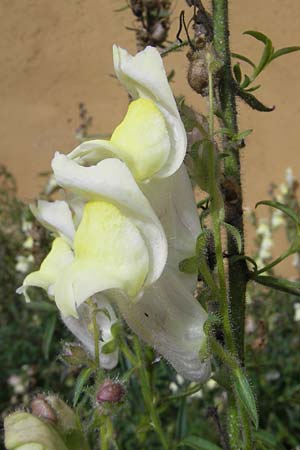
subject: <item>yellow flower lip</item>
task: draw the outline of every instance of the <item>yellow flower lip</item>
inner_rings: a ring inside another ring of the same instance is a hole
[[[85,205],[82,219],[75,234],[74,241],[74,249],[75,257],[72,263],[62,273],[55,287],[55,299],[58,306],[66,315],[77,316],[76,308],[94,294],[111,289],[119,289],[123,291],[130,297],[134,299],[142,289],[149,270],[149,256],[147,247],[140,232],[132,221],[124,215],[116,206],[106,201],[96,200],[98,201],[90,201]]]
[[[142,181],[150,178],[158,172],[164,165],[168,158],[170,150],[170,141],[165,120],[163,115],[153,101],[149,99],[141,98],[130,103],[126,116],[114,131],[110,141],[114,146],[119,157],[121,157],[132,171],[137,180]]]

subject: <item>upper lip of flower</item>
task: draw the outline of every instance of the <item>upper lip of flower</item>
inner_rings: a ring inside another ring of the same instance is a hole
[[[129,165],[138,182],[142,182],[152,178],[161,178],[168,177],[175,173],[182,164],[186,151],[186,133],[179,114],[173,94],[170,88],[160,54],[154,47],[148,47],[133,57],[120,47],[113,46],[115,72],[118,78],[134,99],[123,122],[115,130],[110,141],[102,140],[93,140],[82,143],[69,154],[69,158],[94,164],[107,157],[108,153],[121,158]],[[143,146],[145,150],[144,155],[140,152],[138,160],[129,145],[127,136],[137,144]],[[144,115],[147,116],[147,128],[152,129],[150,133],[141,130],[141,125],[138,118]],[[139,106],[139,114],[134,116],[131,111]],[[125,127],[125,123],[131,117],[130,127]],[[123,132],[125,128],[130,131]]]

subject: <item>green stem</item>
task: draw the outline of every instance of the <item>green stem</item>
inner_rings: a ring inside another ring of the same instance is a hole
[[[257,275],[258,275],[264,272],[266,272],[281,262],[289,256],[294,253],[295,253],[295,250],[293,246],[292,246],[276,259],[267,265],[260,269],[254,274]]]
[[[100,337],[98,324],[97,323],[97,311],[98,313],[97,305],[93,304],[93,308],[92,319],[93,327],[94,343],[95,357],[95,361],[96,373],[99,369],[100,367],[100,362],[99,343],[99,337]]]
[[[223,256],[220,215],[222,214],[223,203],[220,195],[217,177],[216,176],[216,160],[214,146],[214,112],[213,104],[214,100],[213,83],[213,77],[211,65],[211,56],[209,53],[207,56],[209,81],[209,126],[211,141],[211,145],[207,147],[208,152],[209,168],[208,166],[209,191],[211,202],[210,208],[213,227],[216,259],[220,291],[219,296],[221,317],[222,315],[225,342],[228,349],[230,351],[234,354],[236,353],[235,345],[230,320],[230,308],[227,294],[227,290],[225,270]]]
[[[108,450],[109,448],[109,442],[107,438],[106,421],[105,421],[101,424],[100,429],[100,434],[101,450]]]
[[[148,373],[145,364],[141,346],[139,340],[135,335],[134,340],[134,346],[137,357],[139,361],[139,372],[142,392],[145,404],[148,410],[153,427],[157,434],[164,450],[168,450],[169,448],[160,420],[159,416],[155,407],[153,400],[152,391],[151,387]]]
[[[213,8],[214,42],[214,47],[219,58],[222,64],[222,68],[220,72],[219,93],[219,99],[222,116],[224,120],[224,126],[230,130],[232,135],[238,133],[236,104],[234,87],[231,70],[231,58],[229,44],[228,9],[228,0],[212,0]],[[230,154],[224,160],[224,177],[223,190],[225,209],[225,221],[235,227],[239,231],[243,241],[244,232],[243,227],[242,194],[241,187],[239,151],[233,147],[228,137],[224,135],[223,142],[223,150]],[[242,362],[244,358],[244,338],[245,316],[245,298],[247,278],[247,268],[245,260],[241,260],[233,263],[229,260],[228,267],[228,276],[229,282],[231,321],[238,353]],[[238,254],[238,250],[237,245],[233,237],[228,232],[227,236],[228,246],[228,254],[233,255]],[[241,250],[243,255],[244,249]]]

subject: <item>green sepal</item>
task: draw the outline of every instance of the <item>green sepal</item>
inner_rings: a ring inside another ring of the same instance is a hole
[[[77,404],[84,387],[88,381],[93,372],[93,369],[89,368],[84,368],[80,373],[76,381],[75,386],[73,401],[74,408]]]
[[[192,256],[194,257],[187,258],[179,262],[179,269],[180,271],[188,274],[192,274],[197,273],[198,269],[198,260],[197,256]]]
[[[118,344],[117,346],[117,341],[116,339],[112,339],[103,345],[101,349],[101,353],[105,354],[109,354],[117,350]]]
[[[236,242],[237,247],[238,249],[238,253],[241,253],[242,249],[242,238],[240,233],[239,230],[230,224],[225,222],[223,222],[223,224],[229,234],[233,237]]]
[[[253,423],[256,429],[258,428],[258,424],[259,422],[257,410],[256,403],[251,387],[245,375],[240,368],[235,370],[234,371],[234,387],[238,398],[241,402],[246,411]]]

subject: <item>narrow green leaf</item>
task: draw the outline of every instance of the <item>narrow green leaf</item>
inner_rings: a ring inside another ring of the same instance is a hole
[[[195,436],[188,436],[179,443],[178,447],[186,446],[196,450],[221,450],[221,447],[220,447],[213,443],[205,439]]]
[[[175,71],[173,68],[168,75],[167,78],[169,83],[174,79],[175,75]]]
[[[80,373],[76,381],[74,393],[73,404],[73,406],[74,408],[77,404],[80,396],[84,387],[91,375],[93,371],[93,369],[89,368],[84,368]]]
[[[117,12],[122,12],[130,8],[130,6],[128,5],[126,5],[124,6],[114,10],[114,12],[119,13]]]
[[[261,85],[257,85],[252,87],[247,89],[246,88],[246,92],[253,92],[257,90],[261,87]]]
[[[233,70],[237,83],[240,84],[242,78],[242,74],[241,70],[240,65],[241,64],[237,63],[233,66]]]
[[[186,399],[183,397],[180,402],[179,408],[178,408],[176,424],[175,435],[176,440],[179,441],[185,436],[187,429],[187,408]]]
[[[268,40],[269,42],[270,40],[266,35],[261,32],[250,30],[248,30],[242,33],[245,35],[249,35],[262,42],[265,44],[267,44]]]
[[[57,317],[56,313],[49,318],[47,322],[45,331],[44,333],[42,347],[45,359],[48,360],[49,356],[50,347],[52,342],[53,337],[56,325]]]
[[[238,88],[237,91],[237,95],[241,98],[253,109],[262,112],[272,112],[275,108],[275,106],[271,107],[266,106],[262,103],[252,94],[243,90]]]
[[[197,204],[197,208],[200,208],[205,205],[209,202],[209,196],[206,197],[198,202]]]
[[[272,44],[272,43],[269,39],[266,44],[262,55],[259,63],[254,71],[252,78],[254,80],[264,69],[267,66],[271,59],[274,51]]]
[[[268,200],[264,200],[259,202],[255,205],[255,208],[260,205],[264,205],[272,207],[277,209],[281,211],[288,216],[298,225],[300,225],[300,219],[298,216],[292,209],[285,205],[279,202],[275,201]]]
[[[267,448],[274,449],[278,448],[277,447],[278,441],[274,434],[264,430],[259,430],[254,432],[254,437],[255,441],[258,441],[268,446]]]
[[[197,273],[198,269],[198,260],[197,256],[192,256],[194,257],[187,258],[179,262],[179,270],[182,272],[190,274]]]
[[[245,89],[246,88],[250,85],[251,81],[250,77],[246,74],[244,76],[244,80],[240,87],[241,89]]]
[[[232,140],[235,141],[239,141],[244,139],[254,131],[252,129],[248,129],[233,136]]]
[[[234,371],[235,378],[234,381],[234,385],[238,397],[242,403],[247,413],[251,419],[256,429],[258,428],[258,416],[255,399],[250,385],[245,375],[240,368]]]
[[[274,52],[271,58],[271,61],[284,55],[292,53],[298,51],[300,51],[300,46],[291,46],[293,47],[288,47],[279,49]]]
[[[254,63],[247,57],[243,55],[235,53],[231,53],[231,55],[234,59],[235,58],[239,59],[247,63],[255,69],[256,67],[255,63]]]
[[[289,293],[298,296],[300,296],[300,282],[296,282],[281,278],[277,278],[270,276],[258,275],[253,277],[253,280],[260,284],[280,291]]]
[[[223,223],[223,224],[229,234],[235,239],[239,253],[241,253],[242,249],[242,238],[240,233],[235,227],[228,223],[224,222]]]

